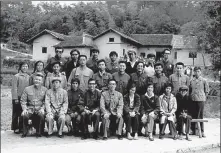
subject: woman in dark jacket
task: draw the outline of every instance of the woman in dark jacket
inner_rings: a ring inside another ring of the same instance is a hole
[[[126,123],[126,127],[127,137],[129,140],[132,140],[133,138],[131,135],[131,126],[132,128],[132,132],[134,133],[134,139],[137,140],[138,138],[138,134],[139,118],[140,100],[140,96],[134,92],[136,92],[136,84],[133,83],[128,86],[128,95],[127,93],[124,97],[124,119]]]

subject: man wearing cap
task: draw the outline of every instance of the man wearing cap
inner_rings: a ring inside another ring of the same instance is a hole
[[[100,61],[99,59],[97,63],[99,71],[97,73],[93,74],[92,78],[96,80],[97,86],[98,89],[102,91],[108,90],[108,80],[111,79],[112,79],[112,75],[109,73],[105,71],[106,67],[106,63],[104,59],[101,59]]]
[[[192,117],[196,119],[203,119],[204,107],[205,102],[207,98],[207,96],[209,92],[209,86],[207,81],[201,75],[201,68],[199,67],[195,67],[194,70],[194,75],[195,75],[191,81],[190,82],[190,94],[192,101],[192,106],[193,110],[192,113]],[[204,124],[205,123],[201,122],[201,127],[202,137],[205,137],[204,130]],[[191,127],[193,132],[194,135],[195,133],[195,125],[194,123]]]
[[[50,71],[47,75],[45,82],[45,87],[49,89],[53,88],[52,87],[52,78],[55,77],[60,77],[61,79],[61,88],[65,89],[66,91],[67,87],[67,83],[66,76],[64,75],[60,72],[61,66],[60,62],[54,62],[52,65],[53,71],[51,74]]]
[[[65,69],[66,77],[68,79],[72,70],[77,67],[79,66],[79,62],[78,59],[80,54],[79,50],[75,49],[72,49],[70,53],[71,57],[71,60],[66,62],[65,67],[64,65]]]
[[[149,77],[153,77],[155,73],[154,68],[155,59],[155,55],[151,53],[147,55],[147,64],[145,66],[144,71]]]
[[[52,73],[53,71],[53,63],[58,62],[60,62],[61,67],[60,71],[63,72],[64,68],[64,64],[66,63],[66,59],[62,57],[61,57],[63,53],[64,49],[60,47],[59,47],[55,49],[55,56],[50,58],[49,60],[48,58],[47,65],[45,68],[45,72],[48,73],[48,72]]]
[[[91,50],[90,48],[91,58],[89,58],[86,64],[87,67],[91,69],[94,73],[97,73],[98,72],[98,68],[97,64],[98,58],[99,50],[95,48],[92,48]]]
[[[117,52],[113,51],[111,51],[109,55],[110,60],[111,61],[107,63],[107,72],[111,73],[112,74],[116,72],[118,72],[119,66],[118,65],[118,61],[117,60],[118,56]]]
[[[132,49],[131,48],[128,52],[129,61],[127,63],[125,72],[130,75],[131,74],[136,72],[137,61],[136,58],[136,51]]]
[[[179,92],[176,94],[177,106],[177,111],[175,112],[176,116],[177,124],[178,138],[181,139],[182,139],[183,130],[183,126],[185,123],[185,126],[186,140],[191,141],[190,136],[189,138],[189,133],[190,129],[191,121],[192,118],[189,113],[190,113],[191,103],[190,99],[187,93],[188,91],[188,87],[185,85],[184,85],[179,88]]]
[[[167,76],[165,77],[169,77],[172,73],[173,74],[174,65],[173,65],[171,61],[170,62],[168,57],[170,53],[170,50],[169,49],[165,49],[163,52],[163,58],[160,62],[163,64],[164,68],[163,69],[163,73]]]
[[[28,121],[31,119],[35,126],[36,130],[36,137],[41,137],[44,123],[44,117],[45,111],[44,113],[45,105],[45,97],[47,89],[43,85],[42,87],[42,83],[44,75],[41,73],[36,73],[35,77],[34,78],[34,85],[29,86],[25,88],[21,97],[21,104],[23,112],[22,111],[23,121],[23,133],[22,137],[26,137],[28,132]]]
[[[68,96],[67,91],[63,89],[60,87],[61,83],[61,78],[57,77],[53,77],[55,78],[52,78],[52,89],[49,89],[46,94],[45,101],[46,115],[46,119],[48,130],[48,137],[52,137],[51,136],[53,132],[54,123],[54,119],[57,123],[58,135],[59,139],[63,137],[63,128],[65,124],[65,114],[67,113],[68,105]]]

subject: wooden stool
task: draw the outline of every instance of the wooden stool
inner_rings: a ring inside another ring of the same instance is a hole
[[[191,122],[197,123],[198,130],[199,138],[202,138],[201,128],[200,123],[203,122],[208,122],[208,120],[204,119],[192,119]]]

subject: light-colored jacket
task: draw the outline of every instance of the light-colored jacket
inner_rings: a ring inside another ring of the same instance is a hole
[[[29,78],[30,76],[26,73],[19,72],[18,74],[17,72],[17,74],[13,76],[12,83],[12,91],[11,89],[12,95],[12,99],[14,100],[18,100],[21,96],[25,88],[25,87],[29,86]]]
[[[175,113],[177,109],[177,103],[176,98],[172,93],[168,99],[164,93],[163,96],[162,94],[159,98],[160,106],[160,113],[162,114],[167,113],[171,113],[175,115]]]
[[[52,87],[52,79],[55,77],[60,77],[61,79],[61,88],[65,89],[66,91],[67,89],[67,83],[66,76],[60,73],[56,75],[55,73],[48,73],[48,74],[45,81],[45,87],[49,89],[53,88]]]

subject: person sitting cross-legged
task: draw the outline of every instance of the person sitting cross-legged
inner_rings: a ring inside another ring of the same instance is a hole
[[[140,100],[140,96],[134,92],[136,92],[136,84],[133,84],[133,83],[128,86],[128,90],[129,92],[124,97],[124,117],[126,124],[127,139],[132,140],[133,138],[131,135],[131,127],[132,129],[132,133],[134,134],[134,139],[137,140],[138,138],[138,134],[139,118]]]

